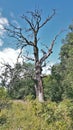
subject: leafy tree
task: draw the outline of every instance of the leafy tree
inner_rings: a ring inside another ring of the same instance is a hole
[[[62,47],[61,46],[60,57],[61,62],[59,64],[55,65],[52,67],[52,72],[51,70],[53,79],[52,81],[52,84],[49,86],[51,86],[51,90],[52,94],[51,93],[53,100],[57,100],[58,102],[59,98],[60,98],[60,100],[64,98],[73,98],[73,32],[72,27],[71,25],[71,30],[67,35],[65,39],[63,39],[63,43],[64,43]],[[58,97],[59,95],[60,97]]]
[[[65,39],[63,39],[63,43],[64,43],[62,47],[61,46],[60,57],[61,62],[60,63],[53,66],[51,70],[51,76],[50,76],[46,78],[45,77],[44,84],[45,88],[44,89],[46,90],[44,90],[46,98],[50,98],[53,101],[58,101],[56,102],[60,101],[65,98],[73,98],[73,27],[71,24],[70,29],[71,29],[69,33],[67,35]]]
[[[33,99],[34,97],[35,99],[35,93],[34,89],[33,85],[34,87],[34,82],[29,78],[25,79],[17,79],[16,83],[15,81],[12,87],[9,92],[10,97],[11,97],[15,99],[24,99],[27,97],[25,96],[31,95]]]
[[[43,82],[44,84],[44,94],[46,99],[50,99],[50,100],[58,102],[62,100],[63,88],[61,82],[61,76],[59,72],[60,70],[59,65],[60,67],[59,63],[58,65],[54,65],[52,68],[51,73],[52,74],[47,77],[45,77]]]
[[[6,64],[4,64],[5,68],[5,72],[4,70],[1,76],[2,78],[2,86],[3,84],[6,88],[6,90],[7,90],[10,97],[18,99],[21,99],[30,94],[31,95],[34,97],[35,97],[34,86],[33,88],[34,84],[34,81],[33,83],[32,77],[34,74],[34,65],[30,63],[22,63],[24,64],[17,63],[14,67],[13,69],[10,65]]]
[[[71,30],[67,35],[64,41],[64,44],[61,49],[60,55],[61,61],[62,72],[63,80],[62,78],[63,82],[64,92],[64,96],[65,96],[69,98],[73,98],[73,31],[71,27]]]
[[[7,106],[7,101],[4,99],[7,97],[7,93],[6,93],[4,88],[2,87],[0,87],[0,113],[1,111],[1,110]]]

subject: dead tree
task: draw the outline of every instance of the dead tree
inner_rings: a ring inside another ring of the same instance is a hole
[[[44,101],[43,86],[42,79],[42,67],[47,58],[52,54],[53,48],[54,45],[56,40],[59,35],[58,33],[52,41],[49,48],[47,45],[47,51],[43,51],[45,50],[41,49],[42,54],[43,54],[41,58],[39,57],[40,51],[38,46],[39,42],[37,41],[39,41],[38,36],[39,30],[45,26],[55,15],[56,11],[55,13],[55,9],[54,9],[51,15],[46,18],[47,19],[43,21],[45,22],[42,22],[42,18],[40,12],[41,11],[35,10],[34,12],[30,11],[32,12],[27,12],[28,14],[28,16],[23,15],[22,18],[26,23],[28,28],[26,29],[25,27],[25,32],[23,28],[14,26],[15,25],[10,24],[11,28],[5,28],[7,31],[9,36],[14,38],[17,39],[19,45],[21,49],[20,56],[21,54],[23,49],[29,46],[32,48],[32,55],[33,53],[32,57],[30,57],[29,52],[31,50],[27,50],[27,55],[25,54],[23,54],[23,58],[24,57],[29,60],[33,61],[35,66],[35,73],[34,80],[35,84],[36,98],[38,98],[39,101],[42,102]]]

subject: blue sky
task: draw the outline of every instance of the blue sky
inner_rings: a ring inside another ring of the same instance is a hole
[[[63,29],[68,29],[68,26],[72,23],[73,17],[73,0],[0,0],[0,18],[1,22],[2,22],[2,18],[4,18],[3,22],[6,22],[4,23],[0,23],[1,24],[2,24],[1,27],[7,24],[7,21],[14,22],[16,22],[21,25],[22,23],[22,19],[21,21],[20,16],[26,12],[26,11],[30,11],[36,9],[34,8],[39,9],[43,10],[42,11],[42,18],[44,21],[46,17],[51,14],[53,9],[56,9],[56,14],[54,18],[41,30],[39,35],[41,40],[40,39],[41,43],[47,43],[45,44],[50,45],[51,41],[57,33],[61,31]],[[49,61],[53,62],[54,63],[58,62],[59,55],[60,49],[62,45],[61,40],[65,37],[68,32],[63,32],[65,33],[61,34],[57,40],[53,50],[53,54],[50,56]],[[12,45],[10,40],[6,39],[6,37],[4,37],[4,33],[6,32],[1,32],[0,30],[0,52],[2,55],[6,52],[4,50],[8,48],[9,49],[13,48],[14,50],[14,46],[13,43]],[[0,58],[2,58],[1,56]]]

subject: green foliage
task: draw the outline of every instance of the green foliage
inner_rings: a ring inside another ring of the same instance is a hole
[[[7,119],[6,115],[0,115],[0,125],[4,125],[7,121]]]
[[[9,95],[14,99],[22,99],[26,98],[26,96],[30,95],[34,96],[32,97],[35,98],[35,93],[34,86],[34,82],[29,78],[25,79],[22,79],[21,81],[21,79],[14,83],[13,87],[12,88],[11,90],[10,88]]]
[[[22,65],[18,63],[19,64],[16,64],[14,68],[13,67],[12,69],[10,65],[10,69],[8,67],[7,70],[9,69],[10,82],[8,83],[7,84],[7,88],[9,96],[14,99],[22,99],[28,95],[33,95],[31,96],[35,98],[35,96],[34,83],[32,79],[32,78],[34,74],[34,65],[30,63],[23,63]],[[7,71],[6,74],[8,74]],[[7,78],[7,75],[6,76]]]
[[[55,72],[55,77],[53,74],[48,76],[47,77],[43,79],[44,91],[44,95],[46,100],[49,99],[53,101],[54,101],[58,102],[62,100],[62,90],[63,92],[62,88],[59,77],[61,77],[57,74],[56,73],[55,71],[54,74]],[[54,68],[53,72],[54,70],[55,70]]]
[[[61,46],[60,56],[60,60],[61,60],[59,64],[53,65],[52,69],[51,70],[51,75],[43,79],[45,80],[43,80],[44,86],[44,95],[46,99],[50,99],[50,100],[58,102],[64,99],[68,98],[73,99],[73,26],[71,26],[71,32],[68,33],[65,39],[64,41],[63,39],[63,43],[64,43],[62,47]]]
[[[2,97],[2,99],[7,97],[8,96],[7,91],[5,88],[0,86],[0,100]]]
[[[11,104],[9,100],[8,94],[6,89],[2,87],[0,87],[0,125],[5,125],[7,121],[7,114],[4,112],[5,110],[10,108],[11,106]]]
[[[8,95],[6,89],[2,87],[0,87],[0,111],[5,108],[9,106],[8,99]]]
[[[61,49],[60,55],[61,61],[61,71],[62,83],[64,91],[63,96],[63,98],[72,98],[73,100],[73,32],[71,29],[71,32],[69,32],[65,39],[64,44]]]
[[[22,129],[20,130],[30,130],[28,129],[33,130],[31,129],[36,130],[52,130],[50,129],[55,130],[73,130],[73,101],[71,100],[65,100],[61,102],[58,104],[54,102],[49,101],[41,103],[40,103],[36,100],[32,101],[34,100],[28,101],[28,100],[24,102],[25,101],[16,100],[12,102],[14,103],[13,104],[11,108],[12,109],[6,110],[2,110],[2,113],[6,115],[7,119],[5,123],[3,125],[1,122],[0,127],[0,129],[5,130],[16,130],[20,128]],[[4,119],[3,121],[5,121]]]

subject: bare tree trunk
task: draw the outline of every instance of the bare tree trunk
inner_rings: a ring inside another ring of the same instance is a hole
[[[44,97],[43,94],[44,96],[43,91],[42,79],[40,78],[38,82],[37,91],[37,95],[38,93],[37,97],[40,102],[43,102],[44,101]]]
[[[41,77],[41,73],[42,71],[41,66],[39,62],[37,62],[35,66],[35,70],[36,74],[35,73],[36,78],[35,76],[36,81],[35,84],[36,98],[41,102],[45,101],[44,100],[43,87],[42,78]]]

